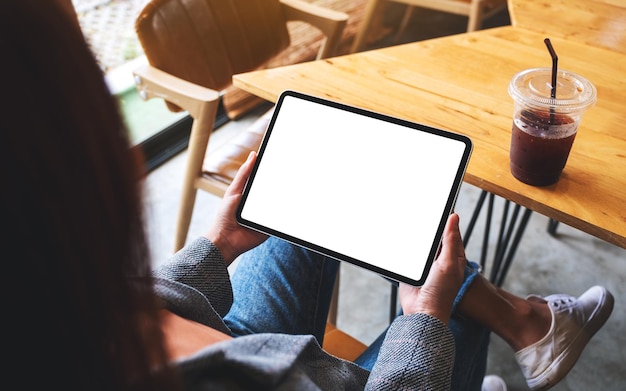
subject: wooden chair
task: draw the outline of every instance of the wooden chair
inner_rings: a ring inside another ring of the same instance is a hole
[[[322,32],[326,38],[318,53],[318,59],[329,57],[333,54],[348,19],[347,14],[330,10],[299,0],[248,0],[238,8],[233,1],[219,0],[151,0],[136,19],[135,28],[149,64],[134,71],[136,85],[142,99],[163,98],[171,111],[187,111],[193,120],[188,149],[188,157],[175,236],[174,251],[182,248],[185,243],[197,193],[200,189],[221,197],[250,150],[256,151],[272,113],[261,117],[253,126],[222,147],[209,154],[206,154],[222,91],[232,85],[232,74],[258,69],[289,46],[290,39],[287,27],[287,21],[298,20],[311,24]]]
[[[626,3],[622,0],[552,0],[548,2],[537,0],[509,0],[509,10],[512,26],[539,32],[548,37],[559,37],[603,48],[622,53],[626,53]]]
[[[196,351],[214,343],[226,341],[233,339],[233,337],[213,328],[202,325],[179,316],[163,309],[161,313],[164,335],[166,339],[169,352],[174,359],[178,359],[189,355]],[[364,344],[330,324],[327,324],[322,345],[322,348],[327,352],[335,356],[346,360],[353,361],[367,348]]]
[[[366,13],[352,46],[352,52],[357,52],[363,49],[366,43],[367,36],[374,26],[377,15],[383,12],[383,5],[388,1],[408,5],[403,17],[395,36],[399,37],[401,33],[406,27],[411,18],[415,7],[425,8],[459,15],[463,15],[468,17],[467,31],[473,31],[481,28],[483,20],[493,15],[506,7],[506,0],[370,0]]]
[[[290,42],[287,21],[297,21],[307,23],[320,31],[326,37],[318,51],[317,60],[333,55],[347,23],[348,15],[299,0],[248,0],[240,7],[235,7],[232,1],[220,0],[151,0],[136,18],[135,29],[149,64],[134,70],[136,86],[142,99],[163,98],[171,112],[186,111],[193,119],[174,242],[174,251],[180,250],[185,244],[198,189],[221,197],[251,150],[257,150],[272,114],[272,108],[253,124],[224,145],[207,154],[207,150],[222,92],[232,85],[232,75],[261,68],[289,47]],[[337,315],[339,276],[337,277],[329,319],[335,324]]]

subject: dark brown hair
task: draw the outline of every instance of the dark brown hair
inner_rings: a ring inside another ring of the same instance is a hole
[[[100,69],[75,20],[56,0],[1,0],[0,5],[0,90],[4,96],[0,118],[0,175],[2,218],[3,283],[2,294],[4,301],[5,337],[17,342],[2,356],[12,362],[7,371],[20,380],[20,388],[59,386],[63,389],[104,390],[173,389],[172,376],[167,370],[163,337],[158,326],[157,305],[152,289],[151,268],[143,217],[141,188],[142,164],[131,148],[126,130],[115,100],[109,92]]]

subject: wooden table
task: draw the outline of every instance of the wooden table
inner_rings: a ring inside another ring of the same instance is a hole
[[[507,86],[514,74],[527,68],[551,66],[551,58],[543,42],[545,35],[524,29],[508,26],[456,35],[364,52],[313,62],[237,75],[233,78],[235,85],[270,101],[275,101],[283,90],[290,89],[467,135],[474,141],[474,150],[465,178],[466,182],[532,210],[626,249],[626,54],[556,37],[549,37],[559,56],[559,67],[586,76],[598,89],[598,103],[586,112],[561,179],[557,184],[546,187],[533,187],[516,180],[509,171],[509,146],[514,103],[507,92]]]

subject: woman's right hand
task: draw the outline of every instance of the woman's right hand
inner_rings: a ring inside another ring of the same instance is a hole
[[[463,281],[466,262],[465,252],[459,229],[459,216],[453,212],[448,218],[443,237],[441,250],[433,264],[425,282],[420,288],[403,283],[399,285],[399,297],[404,314],[425,313],[432,315],[447,324],[450,318],[453,303]]]
[[[204,236],[213,242],[220,251],[228,267],[241,253],[257,246],[267,239],[267,235],[261,233],[241,226],[236,220],[236,211],[242,197],[242,193],[246,182],[252,171],[252,168],[256,159],[256,152],[251,152],[246,160],[240,168],[232,182],[226,191],[218,210],[214,223]]]

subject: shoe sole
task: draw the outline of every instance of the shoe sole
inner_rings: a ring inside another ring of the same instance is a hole
[[[579,358],[586,345],[608,319],[613,309],[614,303],[614,299],[611,293],[602,287],[603,295],[590,318],[577,335],[567,349],[563,351],[543,373],[543,374],[533,379],[527,379],[527,383],[530,388],[535,391],[545,391],[552,387],[562,380],[569,372],[573,367]],[[566,363],[565,368],[569,368],[565,371],[552,371],[558,369],[562,363]],[[571,355],[570,352],[576,352]]]

